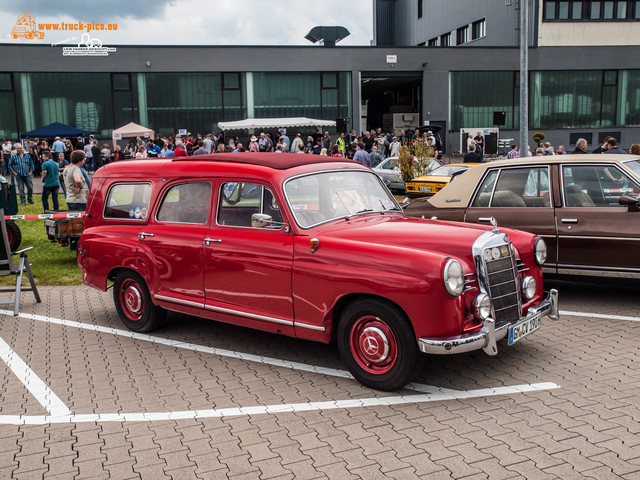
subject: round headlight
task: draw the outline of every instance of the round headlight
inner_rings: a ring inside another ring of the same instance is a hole
[[[542,266],[546,262],[547,256],[547,248],[546,244],[542,238],[537,238],[534,245],[534,251],[535,261],[538,266]]]
[[[461,294],[464,288],[464,275],[462,267],[460,263],[453,259],[449,259],[446,263],[443,270],[443,278],[446,290],[450,295],[455,297]]]
[[[523,279],[522,284],[522,292],[527,301],[531,299],[536,295],[537,283],[534,277],[528,276]]]
[[[487,319],[491,314],[491,304],[490,299],[488,295],[483,293],[479,293],[474,299],[472,305],[472,310],[475,317],[481,320]]]

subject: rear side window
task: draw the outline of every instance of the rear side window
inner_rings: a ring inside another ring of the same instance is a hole
[[[144,221],[148,218],[149,205],[152,191],[152,187],[151,183],[117,183],[112,186],[108,192],[103,214],[104,219],[122,219],[138,221]]]
[[[509,169],[503,169],[499,173],[493,170],[485,179],[472,205],[474,207],[550,207],[549,177],[547,165],[542,167],[529,167]]]
[[[166,192],[158,210],[157,221],[162,222],[204,224],[208,222],[211,191],[211,184],[208,182],[189,182],[172,186]]]

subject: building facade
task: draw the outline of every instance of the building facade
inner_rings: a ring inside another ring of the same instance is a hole
[[[112,130],[134,120],[162,134],[174,134],[180,129],[203,133],[218,130],[216,122],[252,118],[303,116],[332,120],[347,118],[348,129],[393,128],[386,123],[388,116],[399,119],[398,129],[427,124],[441,126],[447,152],[459,152],[461,129],[500,128],[500,139],[519,138],[519,49],[517,45],[517,10],[508,2],[377,0],[375,4],[376,47],[271,47],[267,46],[215,47],[116,46],[107,56],[64,56],[60,46],[0,44],[0,138],[16,139],[18,134],[57,121],[109,138]],[[640,1],[561,1],[532,1],[532,23],[529,56],[529,131],[542,131],[551,142],[571,149],[577,138],[586,137],[593,149],[606,135],[614,134],[624,147],[640,142],[640,47],[631,33],[639,26]],[[575,45],[558,45],[561,31],[607,31],[607,39],[596,45],[582,45],[596,34],[573,35]],[[456,39],[450,46],[429,46],[429,40],[448,33]],[[457,29],[467,26],[472,40],[457,45]],[[495,112],[504,113],[503,123],[495,124]],[[396,37],[406,25],[404,41]],[[620,36],[620,45],[607,45]],[[421,28],[421,21],[432,23]],[[420,3],[422,19],[418,19]]]

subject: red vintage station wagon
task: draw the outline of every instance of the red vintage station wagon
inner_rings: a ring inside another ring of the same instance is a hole
[[[511,229],[408,218],[376,174],[358,163],[311,155],[260,153],[239,153],[168,159],[121,162],[101,167],[93,177],[83,233],[78,246],[78,259],[86,284],[105,291],[112,281],[115,304],[122,322],[133,331],[146,332],[159,326],[168,310],[326,343],[335,340],[348,368],[361,383],[380,390],[396,390],[410,381],[422,354],[450,354],[482,349],[491,356],[498,353],[496,342],[506,337],[509,346],[539,328],[543,317],[558,318],[556,290],[543,294],[541,266],[547,257],[544,241],[535,235]]]

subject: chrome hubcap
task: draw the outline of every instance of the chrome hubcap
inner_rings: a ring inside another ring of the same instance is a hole
[[[135,313],[139,313],[143,307],[143,303],[142,296],[140,292],[136,286],[131,285],[126,288],[124,295],[124,300],[128,310]]]
[[[367,361],[373,364],[378,364],[383,362],[389,357],[389,342],[387,337],[382,330],[376,327],[370,326],[363,330],[359,338],[359,344],[362,355]]]

